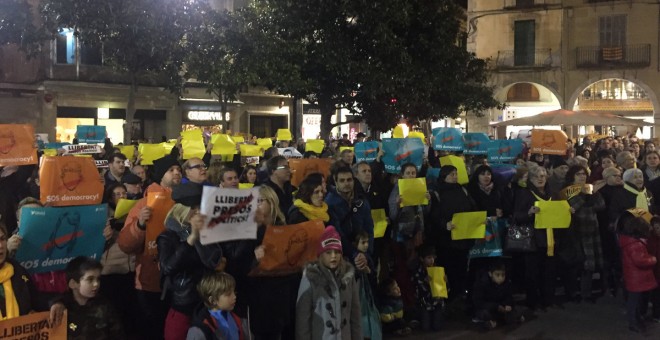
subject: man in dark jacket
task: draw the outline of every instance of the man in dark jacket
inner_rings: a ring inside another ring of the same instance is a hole
[[[293,192],[297,190],[290,184],[291,176],[291,171],[288,164],[288,160],[282,156],[275,156],[267,161],[267,170],[269,174],[269,179],[264,184],[271,187],[278,196],[280,209],[285,215],[293,204]]]

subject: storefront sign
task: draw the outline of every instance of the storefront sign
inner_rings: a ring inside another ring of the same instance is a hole
[[[188,111],[187,116],[188,120],[195,121],[222,121],[222,113],[218,111]]]

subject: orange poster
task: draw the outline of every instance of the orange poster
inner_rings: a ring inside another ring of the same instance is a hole
[[[97,169],[96,164],[93,158],[85,157],[61,156],[44,156],[39,173],[40,181],[40,198],[43,203],[52,206],[62,206],[91,205],[100,204],[102,200],[104,187]]]
[[[532,129],[531,148],[531,152],[536,153],[558,155],[565,155],[567,150],[567,135],[562,130],[554,130]]]
[[[329,171],[332,160],[327,158],[307,159],[298,159],[290,158],[289,161],[289,165],[292,171],[291,184],[297,187],[304,179],[308,174],[315,173],[321,173],[326,179],[329,175],[330,171]]]
[[[255,276],[277,276],[297,272],[301,272],[305,264],[317,258],[317,248],[321,235],[324,230],[324,226],[323,222],[319,220],[309,221],[294,225],[282,226],[268,226],[265,233],[262,244],[264,247],[264,256],[259,263],[258,267],[253,270],[250,275]]]
[[[145,248],[148,254],[154,256],[158,254],[157,250],[156,239],[164,229],[164,225],[165,219],[170,210],[175,203],[171,198],[171,193],[162,191],[164,192],[159,192],[148,194],[147,199],[147,206],[153,210],[150,218],[146,224]]]
[[[67,328],[68,322],[65,310],[63,319],[59,326],[53,328],[49,322],[50,312],[42,312],[29,314],[22,316],[0,321],[0,334],[2,334],[2,339],[38,339],[63,340],[67,340]]]
[[[19,165],[37,164],[37,150],[35,146],[35,136],[33,126],[26,124],[0,124],[0,166]]]

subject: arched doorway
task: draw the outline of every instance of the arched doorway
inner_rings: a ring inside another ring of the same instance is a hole
[[[504,87],[494,95],[499,102],[505,102],[508,106],[503,110],[493,110],[490,119],[491,122],[499,122],[519,118],[532,116],[543,112],[560,109],[561,105],[557,95],[550,88],[540,84],[531,82],[517,82]],[[503,139],[503,138],[516,137],[519,131],[527,131],[533,128],[530,126],[504,126],[496,128],[494,132],[498,138]],[[558,126],[553,128],[559,129],[561,127]]]

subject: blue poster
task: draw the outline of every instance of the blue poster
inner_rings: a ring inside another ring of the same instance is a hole
[[[438,179],[440,172],[440,168],[433,168],[429,167],[428,169],[427,167],[426,174],[427,184],[429,184],[436,183]]]
[[[370,162],[374,161],[377,157],[378,153],[378,146],[379,148],[378,142],[371,141],[369,142],[364,142],[356,143],[354,148],[354,152],[357,162],[365,161]]]
[[[52,142],[48,143],[45,143],[44,148],[47,149],[60,149],[64,147],[66,145],[70,145],[70,143],[66,142],[62,143],[58,142]]]
[[[464,154],[475,155],[486,155],[488,152],[488,146],[491,139],[484,133],[465,133],[463,135],[465,147]]]
[[[61,207],[45,207],[23,208],[18,233],[22,238],[21,244],[16,254],[16,260],[31,273],[38,273],[65,269],[67,263],[77,256],[87,256],[100,260],[104,248],[105,240],[103,233],[107,218],[107,205],[96,205]]]
[[[492,162],[496,162],[509,161],[514,160],[518,155],[522,153],[523,146],[522,145],[522,140],[518,139],[511,139],[509,140],[496,140],[490,141],[488,149],[488,161]]]
[[[105,126],[98,126],[78,125],[76,135],[79,143],[86,143],[91,144],[100,143],[104,143],[106,138],[106,130]]]
[[[384,138],[382,144],[384,155],[382,158],[386,172],[398,174],[401,169],[401,165],[408,163],[412,163],[416,165],[418,171],[420,171],[423,160],[424,150],[424,145],[420,138]]]
[[[433,150],[456,151],[461,151],[464,149],[464,145],[462,135],[462,131],[458,128],[433,128],[432,133],[434,138],[433,145]]]

